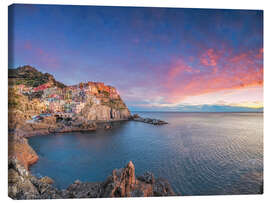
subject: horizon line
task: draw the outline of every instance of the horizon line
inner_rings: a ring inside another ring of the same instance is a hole
[[[264,111],[155,111],[139,110],[129,110],[132,112],[144,112],[163,113],[163,112],[166,113],[168,112],[173,113],[264,113]]]

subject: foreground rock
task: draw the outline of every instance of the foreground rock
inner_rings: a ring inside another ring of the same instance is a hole
[[[142,122],[155,125],[160,125],[169,124],[166,122],[158,119],[144,118],[143,118],[136,114],[134,114],[131,118],[131,120],[135,121]]]
[[[29,166],[37,162],[39,158],[35,151],[34,151],[28,143],[28,141],[26,138],[18,136],[15,134],[9,134],[8,151],[8,156],[9,160],[11,160],[15,158],[27,171],[29,167]]]
[[[103,182],[92,183],[88,182],[83,183],[78,180],[73,183],[66,190],[59,190],[50,184],[52,180],[49,177],[38,179],[30,174],[16,159],[10,159],[9,164],[9,196],[14,199],[48,199],[71,198],[90,198],[113,197],[138,197],[161,196],[170,196],[175,195],[169,183],[163,179],[155,179],[153,173],[147,172],[142,176],[136,178],[135,173],[135,168],[132,162],[130,161],[125,168],[117,169],[113,170],[112,174]]]
[[[8,170],[8,195],[13,199],[51,199],[62,198],[62,196],[61,191],[58,190],[49,184],[48,184],[43,181],[38,179],[30,174],[20,163],[17,159],[9,159]]]
[[[43,177],[39,180],[42,182],[48,184],[53,184],[54,183],[53,179],[50,178],[50,177],[44,176],[46,177]]]

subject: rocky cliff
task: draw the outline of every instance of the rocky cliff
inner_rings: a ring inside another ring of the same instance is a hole
[[[38,156],[36,153],[30,146],[27,139],[16,135],[16,134],[11,133],[9,134],[8,145],[8,158],[9,160],[16,159],[20,165],[21,165],[27,170],[30,168],[28,167],[38,161]]]
[[[121,108],[119,109],[111,107],[107,105],[102,105],[92,104],[94,105],[84,107],[81,113],[82,117],[88,120],[104,121],[119,120],[125,120],[129,119],[131,115],[128,109],[126,108]]]
[[[130,118],[131,116],[130,112],[117,91],[114,87],[110,86],[104,85],[104,83],[94,82],[89,82],[87,83],[81,83],[80,85],[84,86],[86,89],[90,89],[89,95],[88,97],[86,96],[84,109],[83,107],[81,111],[80,115],[84,117],[84,119],[89,120],[106,121],[119,120],[126,120]]]
[[[11,198],[16,199],[49,199],[72,198],[91,198],[114,197],[138,197],[161,196],[171,196],[175,195],[169,183],[163,179],[155,179],[153,174],[147,171],[143,176],[135,177],[135,168],[132,162],[129,162],[125,168],[117,169],[113,170],[112,174],[103,182],[84,182],[76,181],[67,188],[63,190],[59,190],[51,185],[52,181],[50,178],[46,177],[39,179],[33,176],[23,167],[19,163],[16,159],[9,159],[9,184],[8,193]]]

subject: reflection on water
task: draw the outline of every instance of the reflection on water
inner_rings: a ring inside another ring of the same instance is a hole
[[[259,193],[262,187],[263,157],[263,113],[139,113],[145,117],[157,118],[170,122],[166,126],[155,126],[138,122],[119,122],[113,123],[113,128],[108,130],[101,129],[95,132],[83,133],[70,133],[33,137],[29,139],[29,143],[36,151],[40,157],[39,162],[31,167],[31,172],[36,175],[52,177],[55,181],[56,186],[62,188],[66,187],[77,179],[84,181],[102,181],[110,174],[113,169],[123,167],[130,159],[134,162],[137,176],[147,170],[152,171],[155,175],[168,179],[177,193],[184,195],[231,194]]]

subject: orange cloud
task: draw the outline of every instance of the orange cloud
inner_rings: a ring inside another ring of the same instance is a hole
[[[200,58],[200,61],[202,65],[207,66],[216,66],[218,62],[218,60],[220,57],[218,53],[214,52],[214,49],[210,48],[212,49],[208,49],[205,53],[204,52]]]
[[[233,56],[228,56],[224,54],[219,53],[219,55],[215,54],[214,50],[212,49],[206,51],[208,59],[207,63],[202,62],[202,58],[199,59],[201,63],[205,63],[202,65],[213,66],[212,71],[204,71],[196,72],[199,74],[192,74],[190,77],[183,77],[183,74],[190,71],[194,73],[196,69],[190,66],[186,66],[183,61],[177,66],[171,67],[168,73],[167,78],[168,97],[167,97],[166,101],[170,103],[174,103],[179,102],[189,96],[193,96],[215,92],[223,90],[232,89],[238,89],[248,87],[259,86],[263,86],[263,64],[262,57],[259,61],[257,56],[263,53],[262,49],[254,51],[249,51],[245,53],[241,53]]]

